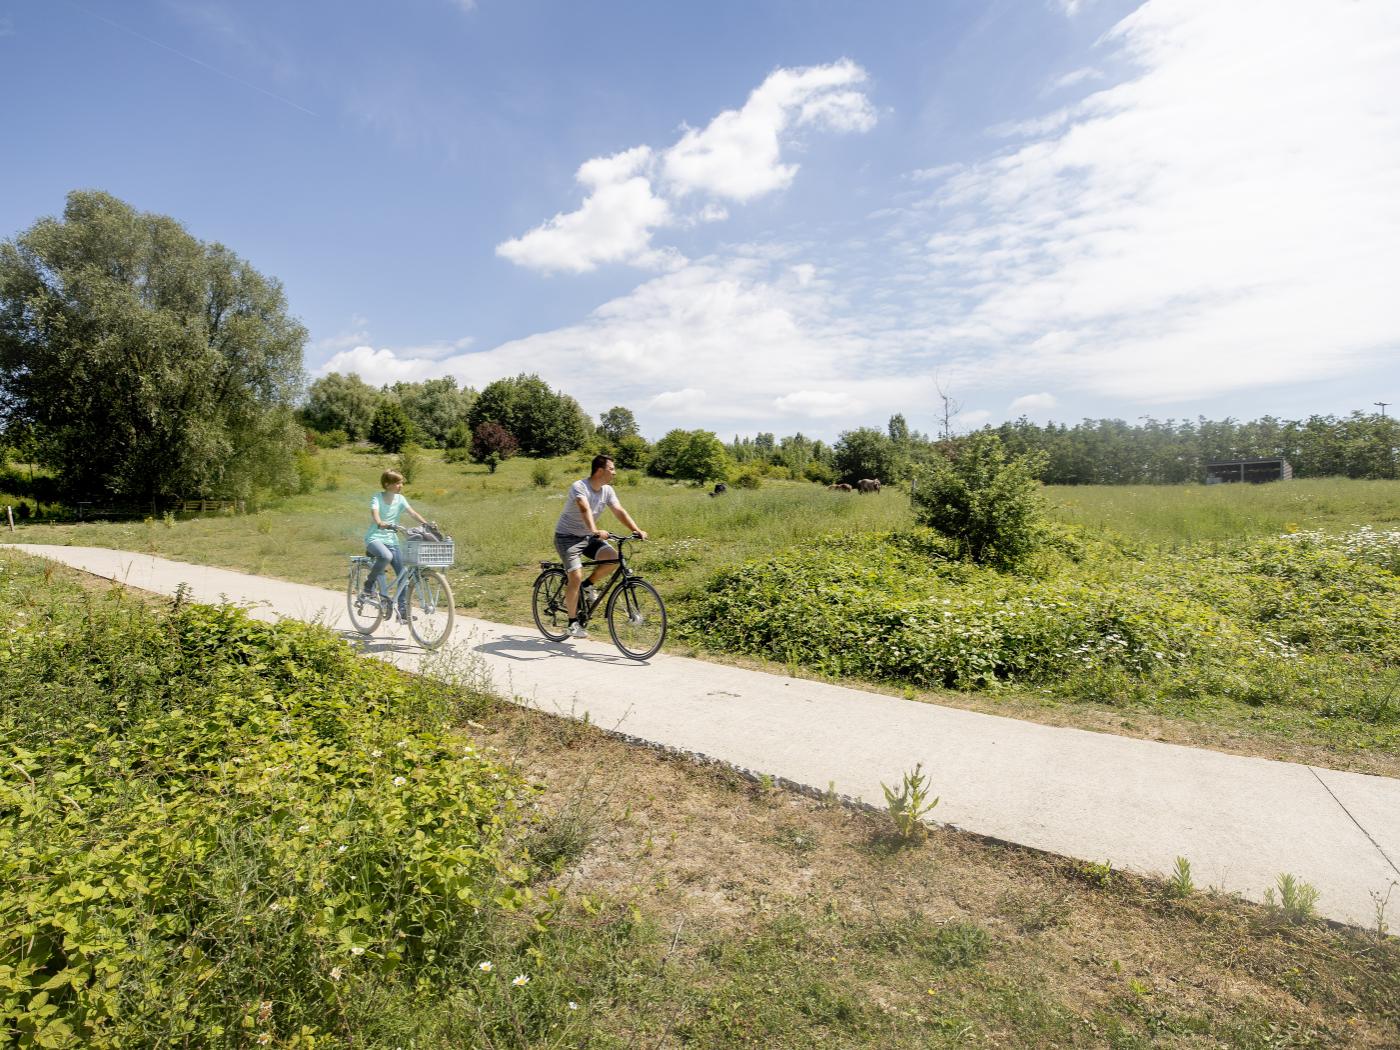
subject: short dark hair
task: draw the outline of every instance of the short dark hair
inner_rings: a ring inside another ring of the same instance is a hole
[[[592,458],[590,469],[590,475],[603,468],[607,464],[615,462],[614,457],[606,454],[599,454]]]

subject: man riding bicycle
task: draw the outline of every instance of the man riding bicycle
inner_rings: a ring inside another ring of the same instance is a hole
[[[598,584],[616,570],[617,551],[605,542],[611,533],[598,527],[597,520],[604,507],[610,507],[617,518],[630,530],[645,540],[647,534],[639,528],[620,502],[611,484],[616,474],[613,457],[599,454],[592,459],[590,477],[576,481],[566,494],[564,508],[556,525],[554,542],[567,574],[565,598],[569,635],[578,639],[587,639],[587,632],[577,619],[578,602],[584,573],[582,563],[584,557],[598,561],[588,580],[587,588],[595,591]]]

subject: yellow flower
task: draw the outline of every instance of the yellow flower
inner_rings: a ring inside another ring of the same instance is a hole
[[[521,974],[512,980],[512,984],[517,987],[526,985],[530,980],[529,976]]]

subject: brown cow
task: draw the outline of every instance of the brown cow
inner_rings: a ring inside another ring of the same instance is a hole
[[[856,485],[857,490],[862,494],[871,493],[879,494],[881,490],[881,482],[877,479],[860,479]]]
[[[839,492],[849,492],[853,491],[852,486],[846,483],[836,483],[828,486],[829,490]]]

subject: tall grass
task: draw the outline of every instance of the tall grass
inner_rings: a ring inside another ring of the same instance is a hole
[[[1110,531],[1137,543],[1175,549],[1203,542],[1222,542],[1311,528],[1336,529],[1365,524],[1384,525],[1400,522],[1400,482],[1391,480],[1361,480],[1326,478],[1256,485],[1106,486],[1051,486],[1044,491],[1056,517],[1095,531]]]

